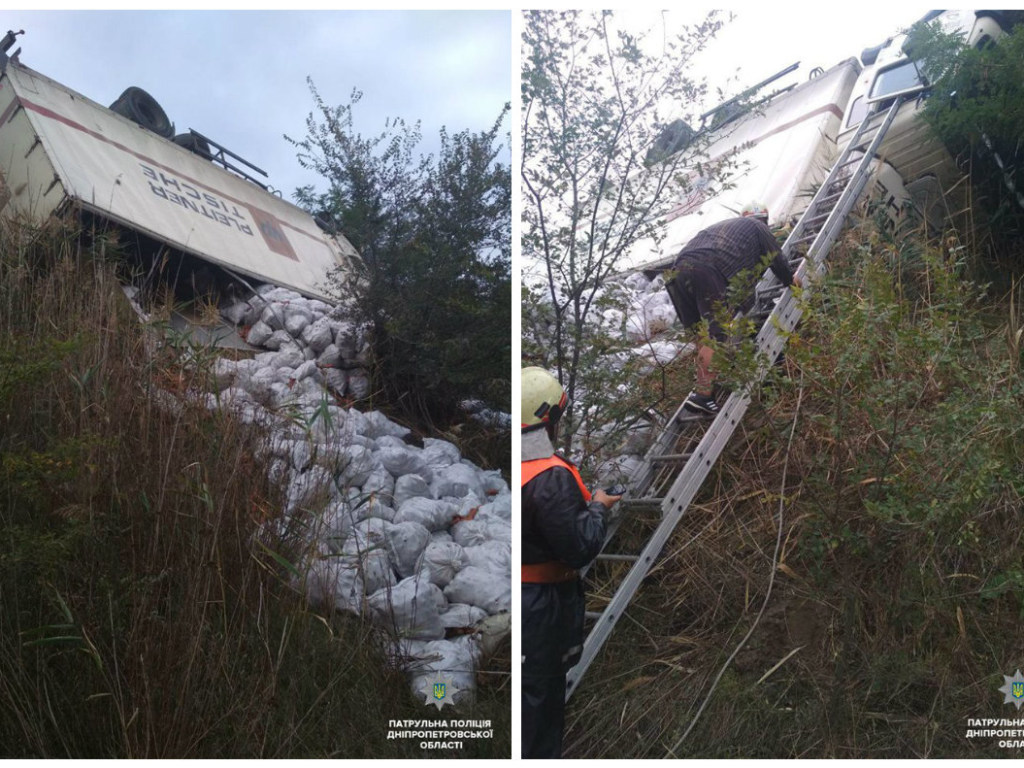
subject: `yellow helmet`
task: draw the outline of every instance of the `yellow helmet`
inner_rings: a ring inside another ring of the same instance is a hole
[[[744,217],[752,216],[760,219],[767,223],[769,215],[766,206],[758,202],[751,202],[744,206],[741,215]]]
[[[553,375],[541,367],[532,366],[521,369],[521,427],[525,428],[557,422],[568,403],[568,397],[563,387]]]

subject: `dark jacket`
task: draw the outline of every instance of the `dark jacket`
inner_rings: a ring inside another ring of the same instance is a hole
[[[579,660],[583,642],[585,600],[581,581],[577,578],[556,583],[521,583],[522,692],[521,711],[522,758],[556,758],[561,756],[567,671]],[[605,536],[604,504],[587,501],[580,483],[569,468],[552,461],[553,465],[545,469],[521,486],[521,510],[522,564],[536,564],[557,561],[577,570],[591,562],[600,550]],[[542,428],[523,433],[522,462],[527,462],[552,458],[555,450]]]
[[[675,264],[677,271],[690,263],[698,263],[716,269],[727,284],[741,271],[758,266],[766,255],[775,254],[768,266],[785,286],[793,285],[793,273],[781,251],[775,237],[768,226],[754,217],[739,217],[712,224],[694,236],[678,254]]]
[[[521,495],[522,505],[521,529],[522,533],[522,562],[527,564],[560,561],[575,569],[581,568],[593,560],[600,550],[605,536],[604,505],[595,501],[587,502],[582,494],[574,477],[568,469],[554,467],[543,472],[523,486]]]

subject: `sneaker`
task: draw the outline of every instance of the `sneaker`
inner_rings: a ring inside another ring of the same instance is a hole
[[[712,396],[703,395],[692,391],[684,403],[684,408],[692,412],[698,412],[713,415],[717,415],[720,410],[719,406]]]

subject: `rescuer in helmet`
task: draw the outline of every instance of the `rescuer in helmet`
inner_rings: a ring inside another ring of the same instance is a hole
[[[522,534],[522,758],[556,758],[561,756],[567,671],[579,660],[583,641],[584,601],[583,586],[576,571],[595,559],[604,541],[608,511],[620,499],[599,489],[591,493],[585,486],[576,467],[554,451],[559,422],[569,399],[556,378],[541,367],[528,367],[521,370],[522,484]]]
[[[741,217],[728,219],[710,226],[695,235],[679,253],[674,264],[675,276],[665,284],[680,320],[688,330],[703,320],[707,321],[710,337],[725,342],[725,333],[714,317],[715,306],[727,299],[729,283],[739,272],[760,266],[765,257],[775,254],[768,266],[783,284],[800,286],[800,282],[791,269],[768,225],[768,210],[761,203],[751,203],[744,207]],[[683,405],[690,411],[716,415],[720,408],[713,396],[714,375],[711,369],[713,348],[698,344],[697,359],[697,383]],[[741,306],[749,305],[751,295]],[[730,307],[734,312],[741,307]]]

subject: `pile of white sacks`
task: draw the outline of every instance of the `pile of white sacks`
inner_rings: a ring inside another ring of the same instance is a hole
[[[593,315],[593,322],[599,323],[602,331],[621,342],[605,363],[618,371],[628,363],[639,363],[639,374],[644,375],[681,357],[689,357],[693,352],[692,345],[681,341],[682,327],[660,274],[650,280],[641,271],[608,281],[598,288],[593,304],[603,308]],[[639,467],[654,435],[655,426],[648,421],[642,420],[629,426],[624,438],[609,446],[604,459],[596,468],[597,487],[605,487],[618,482],[626,483]],[[623,425],[604,424],[588,430],[588,440],[591,445],[599,444],[602,434],[618,432]],[[534,318],[534,332],[542,338],[554,332],[554,326],[537,328]],[[577,402],[587,403],[586,392],[577,393]],[[547,287],[535,293],[546,301]],[[624,395],[631,384],[622,384],[620,388]]]
[[[355,327],[328,304],[269,286],[252,298],[223,310],[223,317],[248,328],[248,342],[269,349],[248,360],[219,359],[214,366],[211,391],[203,395],[208,409],[232,409],[245,421],[267,428],[264,452],[272,479],[287,490],[280,525],[303,531],[309,549],[296,584],[319,606],[369,615],[400,642],[400,654],[407,659],[414,690],[423,694],[427,680],[441,674],[451,681],[453,691],[471,693],[481,652],[481,635],[462,629],[495,624],[489,617],[508,615],[511,605],[511,493],[498,470],[483,470],[462,457],[454,443],[426,437],[421,447],[407,442],[409,431],[377,412],[340,407],[331,393],[361,397],[370,389],[364,369],[368,352]]]

